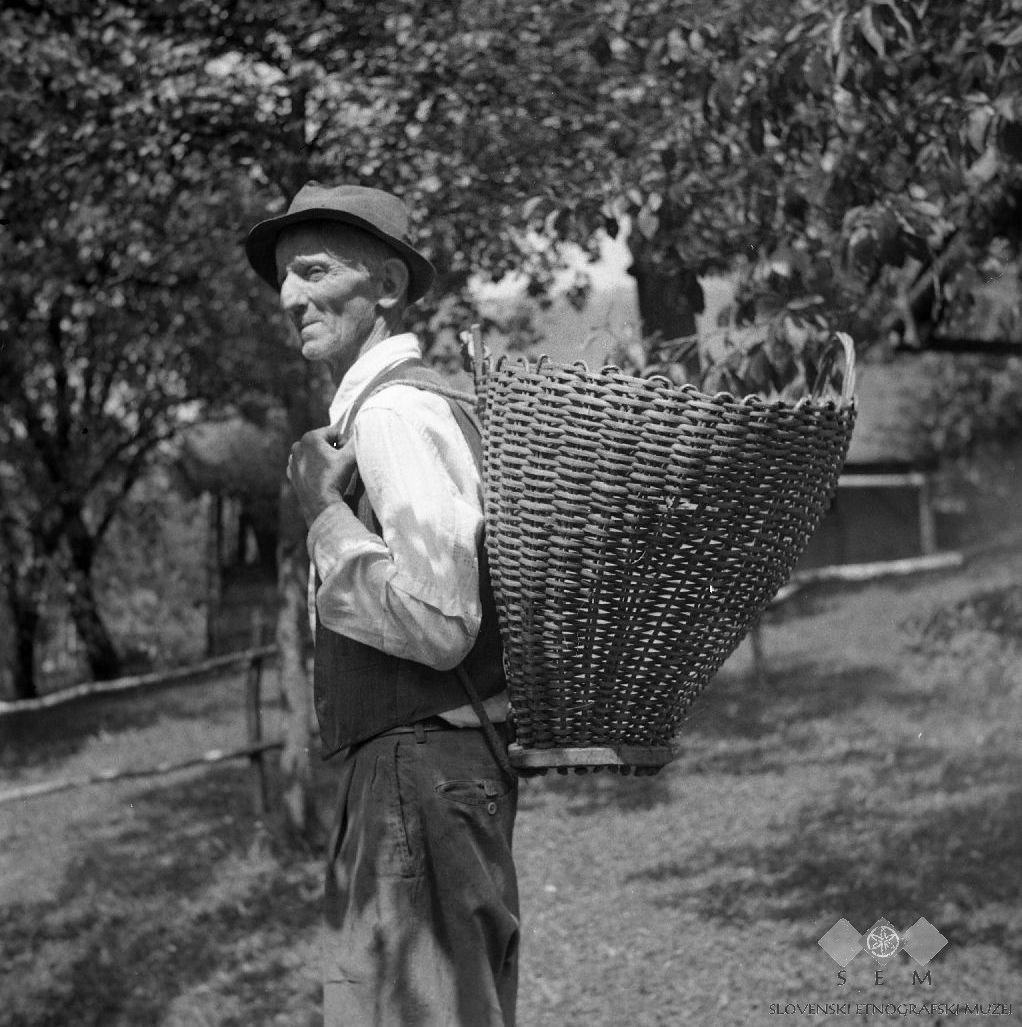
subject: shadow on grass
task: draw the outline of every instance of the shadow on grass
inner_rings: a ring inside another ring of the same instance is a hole
[[[56,708],[31,712],[20,712],[0,720],[0,770],[11,773],[49,764],[73,756],[88,744],[90,737],[102,734],[147,727],[159,719],[160,713],[153,703],[103,700],[89,703],[75,702]]]
[[[675,801],[671,785],[672,767],[668,766],[653,776],[632,777],[606,772],[561,775],[553,772],[541,777],[526,779],[521,786],[519,805],[520,810],[540,808],[550,796],[555,796],[567,802],[564,811],[571,816],[586,816],[603,812],[648,810]]]
[[[607,773],[562,775],[552,772],[529,781],[522,790],[522,808],[536,807],[550,794],[569,798],[568,814],[586,815],[604,810],[648,810],[674,801],[670,781],[673,774],[716,773],[735,775],[778,773],[805,759],[831,763],[835,756],[804,740],[812,721],[838,717],[868,703],[916,705],[927,701],[917,693],[899,692],[892,671],[872,664],[840,670],[806,663],[772,678],[765,689],[750,675],[729,675],[711,683],[693,706],[693,713],[676,738],[681,752],[678,760],[653,777],[633,777]],[[844,747],[839,755],[842,762],[873,757],[872,749]]]
[[[818,663],[806,663],[792,667],[773,670],[765,684],[759,684],[753,675],[723,675],[710,683],[693,708],[693,713],[682,729],[682,743],[687,734],[734,739],[757,739],[788,729],[797,723],[839,717],[874,701],[913,707],[926,703],[926,696],[897,687],[897,675],[887,667],[871,664],[840,668]]]
[[[871,587],[871,583],[841,582],[819,582],[805,585],[782,602],[775,606],[768,606],[762,615],[762,625],[766,627],[804,618],[822,615],[842,607],[850,596]]]
[[[230,709],[239,719],[243,717],[244,688],[231,677],[219,677],[197,681],[193,687],[183,687],[179,684],[144,692],[132,691],[119,695],[70,700],[65,704],[36,711],[24,711],[0,717],[0,771],[15,774],[19,771],[50,764],[77,754],[94,736],[147,728],[164,717],[202,718]]]
[[[15,1005],[0,1009],[0,1024],[39,1027],[73,1022],[79,1027],[161,1023],[175,998],[217,975],[226,982],[227,993],[247,1000],[243,1008],[260,1023],[269,1023],[288,996],[279,983],[291,971],[274,956],[294,945],[296,936],[317,926],[320,917],[321,887],[318,860],[274,851],[269,839],[254,847],[259,835],[248,810],[248,790],[244,769],[220,768],[179,784],[134,794],[130,814],[94,834],[67,868],[61,889],[51,900],[9,908],[0,927],[0,948],[7,971],[20,979]],[[309,1009],[318,1009],[318,995],[308,995]],[[259,945],[254,975],[252,944]]]
[[[863,930],[883,915],[901,927],[925,915],[955,944],[980,943],[995,945],[1016,960],[1022,960],[1022,789],[1022,760],[986,754],[949,761],[928,787],[909,781],[893,792],[836,792],[826,806],[806,805],[792,822],[740,847],[710,848],[698,859],[657,864],[627,876],[628,882],[649,884],[652,905],[696,910],[701,916],[733,924],[773,920],[833,923],[842,916]],[[918,764],[933,769],[941,760],[940,753],[932,752]]]

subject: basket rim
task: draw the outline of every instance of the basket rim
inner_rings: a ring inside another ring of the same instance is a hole
[[[769,412],[815,410],[824,411],[857,409],[858,399],[855,393],[856,377],[854,347],[847,333],[839,332],[834,334],[843,347],[846,363],[846,373],[841,394],[824,399],[807,395],[793,401],[781,399],[766,401],[754,392],[742,398],[725,391],[711,394],[690,383],[678,385],[663,375],[639,376],[630,374],[614,364],[604,364],[597,370],[591,369],[586,361],[578,360],[569,363],[556,361],[544,353],[533,359],[521,354],[515,355],[501,354],[488,374],[515,372],[526,374],[561,374],[568,372],[598,385],[604,382],[614,381],[638,391],[658,387],[675,394],[683,393],[697,400],[746,408],[758,408]]]

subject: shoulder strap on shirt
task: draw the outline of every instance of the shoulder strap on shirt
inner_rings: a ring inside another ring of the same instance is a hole
[[[413,367],[425,366],[419,358],[409,358],[378,373],[359,394],[355,399],[348,413],[346,420],[348,433],[350,433],[356,418],[365,402],[377,391],[382,387],[388,384],[395,378],[410,372]]]
[[[418,358],[410,358],[383,371],[375,377],[356,399],[349,412],[347,422],[350,431],[361,408],[372,396],[386,388],[398,385],[407,385],[428,391],[448,400],[449,406],[470,447],[478,470],[482,474],[483,456],[481,427],[475,414],[475,398],[471,394],[451,388],[443,379],[441,375]]]
[[[348,417],[349,430],[362,406],[372,396],[383,389],[397,385],[408,385],[423,389],[445,398],[470,448],[479,474],[483,474],[483,448],[481,428],[475,412],[475,397],[470,394],[450,388],[439,374],[419,359],[411,358],[380,373],[363,391],[353,405]],[[505,745],[499,738],[465,667],[462,663],[455,670],[483,731],[487,744],[499,767],[510,782],[521,775],[510,763]]]

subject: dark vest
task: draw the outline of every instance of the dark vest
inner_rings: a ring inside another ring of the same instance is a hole
[[[413,661],[396,657],[330,630],[317,622],[315,642],[314,701],[320,728],[323,758],[388,730],[452,710],[469,700],[455,670],[439,671]],[[482,617],[478,638],[462,664],[481,700],[497,695],[506,687],[496,609],[483,539],[477,549]],[[348,425],[352,426],[363,401],[382,386],[395,381],[414,383],[417,387],[444,395],[482,473],[482,440],[469,403],[445,394],[449,390],[439,375],[421,361],[413,359],[383,372],[367,386],[349,414]],[[357,474],[345,500],[364,525],[379,535],[380,526]]]

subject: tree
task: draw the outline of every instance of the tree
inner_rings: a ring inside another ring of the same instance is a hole
[[[8,6],[0,16],[0,128],[4,141],[0,162],[0,203],[4,216],[0,262],[0,498],[3,509],[0,564],[6,596],[18,627],[17,692],[33,694],[32,653],[46,568],[59,568],[70,611],[96,679],[116,676],[121,660],[97,606],[92,575],[96,554],[125,498],[163,443],[179,431],[182,411],[197,401],[223,401],[256,383],[260,353],[278,349],[271,333],[237,319],[248,298],[234,287],[240,278],[213,272],[240,261],[236,246],[224,253],[223,229],[232,215],[243,223],[236,168],[219,169],[160,129],[151,78],[166,52],[128,19],[32,10]],[[218,220],[219,233],[208,232],[210,216]]]
[[[636,369],[680,368],[674,337],[690,335],[702,301],[697,275],[742,263],[746,269],[737,321],[769,320],[772,348],[753,355],[753,388],[776,376],[772,355],[842,326],[867,346],[899,323],[911,328],[928,269],[979,261],[991,237],[1005,234],[1017,250],[1019,178],[1017,32],[1008,0],[966,14],[951,0],[805,0],[801,3],[673,0],[479,0],[441,4],[394,0],[373,4],[210,4],[185,1],[172,7],[140,8],[148,32],[172,41],[186,101],[176,109],[178,131],[232,156],[276,210],[310,177],[375,184],[403,194],[419,217],[420,239],[440,270],[438,297],[462,292],[471,275],[527,270],[534,295],[548,287],[558,250],[531,245],[531,236],[594,248],[600,231],[615,235],[627,218],[646,346]],[[282,610],[281,639],[299,607],[299,576]]]
[[[4,568],[30,606],[36,561],[61,560],[100,671],[109,672],[108,648],[88,611],[88,561],[131,478],[174,426],[179,405],[197,397],[220,402],[241,384],[260,385],[256,352],[272,333],[267,304],[237,251],[246,223],[283,206],[308,177],[370,183],[402,193],[417,215],[419,239],[441,271],[434,301],[463,293],[471,276],[524,269],[541,295],[559,259],[556,243],[573,242],[593,251],[601,231],[615,236],[627,221],[646,340],[636,368],[674,367],[702,302],[697,276],[711,269],[744,268],[736,325],[759,319],[780,351],[837,325],[868,346],[894,329],[911,341],[925,306],[954,306],[956,277],[999,250],[999,261],[1018,252],[1021,122],[1017,0],[964,5],[956,0],[490,0],[270,3],[266,0],[181,0],[176,4],[11,0],[0,17],[4,63],[0,196],[10,222],[2,267],[6,346],[0,359],[7,500],[17,491],[18,530],[33,540]],[[436,328],[443,314],[435,301],[419,327]]]
[[[739,0],[566,0],[542,5],[525,0],[425,5],[417,0],[391,0],[377,5],[300,3],[287,9],[256,0],[230,7],[187,1],[172,8],[139,5],[147,31],[179,43],[174,51],[191,98],[177,109],[181,133],[218,142],[282,203],[307,176],[372,182],[404,194],[421,215],[421,238],[441,269],[441,294],[460,289],[472,273],[500,276],[525,265],[541,293],[557,252],[529,247],[529,232],[591,248],[600,230],[615,234],[625,218],[633,225],[629,237],[647,337],[689,333],[702,300],[695,275],[741,262],[747,268],[742,316],[781,317],[789,301],[820,296],[817,311],[871,342],[893,327],[910,334],[929,270],[936,266],[948,280],[963,263],[975,265],[997,236],[1018,243],[1021,112],[1016,5],[1007,0],[965,6],[950,0],[806,0],[798,4]]]

